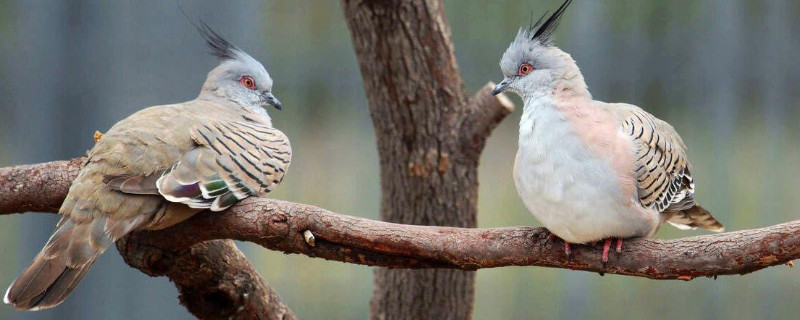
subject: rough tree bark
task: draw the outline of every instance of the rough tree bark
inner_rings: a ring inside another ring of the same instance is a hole
[[[403,0],[391,1],[369,0],[342,0],[344,11],[361,71],[377,138],[381,172],[381,220],[405,224],[468,227],[476,227],[478,182],[477,171],[480,152],[491,128],[510,111],[509,107],[493,109],[469,103],[457,66],[443,5],[440,0]],[[474,272],[450,270],[391,270],[379,268],[375,270],[375,289],[371,306],[371,318],[376,319],[469,319],[473,310]]]
[[[232,240],[216,240],[194,243],[190,246],[177,249],[167,248],[157,241],[152,241],[147,232],[139,232],[120,239],[116,244],[120,253],[127,264],[151,276],[167,276],[174,284],[178,290],[180,303],[192,314],[199,319],[215,319],[224,320],[233,319],[286,320],[297,318],[274,290],[267,286],[245,255],[238,249]],[[204,226],[209,229],[214,226]]]

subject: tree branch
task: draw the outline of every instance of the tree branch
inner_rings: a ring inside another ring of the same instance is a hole
[[[196,243],[187,248],[175,249],[164,248],[159,242],[148,239],[147,234],[139,232],[132,234],[117,241],[117,247],[126,263],[150,276],[167,276],[175,285],[179,292],[179,300],[191,313],[200,319],[296,319],[296,317],[281,299],[276,292],[266,285],[242,252],[237,248],[232,240],[216,240]]]
[[[490,81],[483,87],[470,99],[468,107],[469,112],[462,127],[465,129],[461,138],[468,141],[462,141],[463,146],[475,151],[479,155],[483,148],[487,139],[494,128],[508,115],[514,111],[514,104],[505,94],[501,93],[496,96],[492,95],[492,91],[495,86],[494,82]]]
[[[55,161],[46,163],[30,165],[23,165],[4,168],[0,168],[0,214],[31,212],[57,212],[67,193],[72,182],[77,176],[85,158],[77,158],[67,161]]]
[[[117,247],[126,263],[151,276],[167,276],[178,288],[180,301],[192,314],[201,319],[296,319],[296,317],[275,292],[265,284],[251,264],[231,240],[218,240],[189,244],[180,248],[167,248],[157,241],[150,240],[145,233],[135,233],[117,241]],[[78,158],[68,161],[58,161],[41,164],[0,168],[0,214],[5,214],[32,211],[45,212],[57,212],[85,158]]]
[[[253,242],[269,249],[350,263],[397,268],[453,268],[467,270],[507,266],[540,266],[645,277],[655,279],[674,279],[689,280],[696,277],[738,274],[744,274],[800,258],[800,220],[764,228],[670,240],[654,239],[634,239],[627,241],[622,253],[612,257],[604,267],[600,260],[601,251],[599,247],[580,245],[574,246],[572,259],[567,260],[560,243],[547,243],[546,229],[527,227],[479,229],[404,225],[377,221],[337,214],[314,206],[261,198],[249,198],[224,212],[199,214],[185,222],[165,230],[136,232],[132,237],[141,246],[151,246],[164,250],[177,252],[203,241],[217,239],[230,239]],[[67,188],[82,161],[74,160],[0,169],[0,214],[31,210],[45,211],[65,197]],[[157,251],[137,256],[150,270],[159,268],[148,262],[163,259]],[[302,235],[306,229],[315,234],[315,246],[309,245]],[[51,191],[63,190],[61,194],[40,192],[44,187]]]

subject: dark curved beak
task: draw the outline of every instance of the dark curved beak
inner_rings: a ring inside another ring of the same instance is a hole
[[[266,103],[267,104],[272,106],[279,110],[282,110],[282,104],[272,93],[268,92],[264,92],[263,94],[263,98]]]
[[[492,92],[492,95],[496,95],[501,93],[505,91],[511,83],[513,79],[507,78],[505,78],[505,79],[495,86]]]

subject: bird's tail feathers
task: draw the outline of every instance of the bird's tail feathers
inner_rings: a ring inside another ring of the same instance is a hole
[[[64,217],[46,245],[34,259],[30,266],[18,277],[5,293],[4,302],[13,305],[16,309],[25,310],[37,310],[51,308],[63,302],[84,276],[100,255],[113,242],[104,234],[98,236],[97,232],[99,221],[94,221],[84,224],[75,224],[68,217]]]
[[[720,232],[724,231],[724,227],[720,222],[715,219],[711,213],[698,205],[696,205],[687,209],[674,212],[672,214],[667,220],[670,224],[679,229],[685,230],[701,228],[709,231]]]

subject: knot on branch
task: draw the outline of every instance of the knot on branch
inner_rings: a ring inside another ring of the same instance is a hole
[[[175,253],[155,246],[150,245],[145,242],[141,241],[147,232],[135,232],[120,239],[116,242],[117,247],[124,261],[129,265],[137,269],[150,276],[154,277],[167,275],[174,263],[174,259]]]

